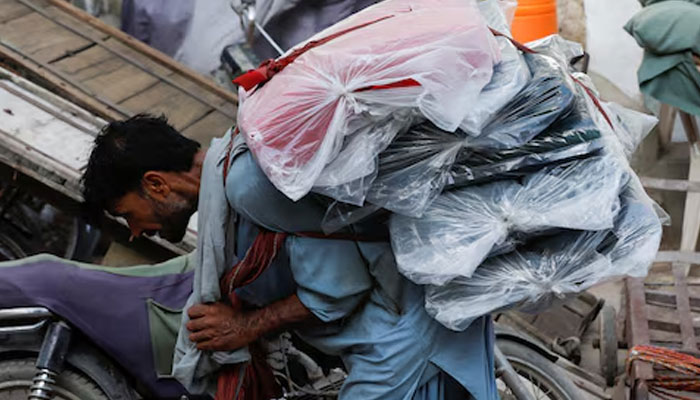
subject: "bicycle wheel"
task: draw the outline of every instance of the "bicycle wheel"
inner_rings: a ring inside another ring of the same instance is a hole
[[[578,388],[566,375],[562,370],[549,360],[530,348],[519,343],[507,340],[498,340],[498,346],[519,376],[523,385],[533,400],[581,400],[582,398]],[[517,398],[503,380],[498,379],[497,384],[499,394],[502,400],[522,400]]]

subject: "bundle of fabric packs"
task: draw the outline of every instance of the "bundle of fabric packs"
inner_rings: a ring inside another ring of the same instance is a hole
[[[519,149],[510,149],[510,153],[519,154],[542,138],[558,136],[564,126],[578,126],[577,135],[594,138],[585,150],[573,152],[566,159],[541,157],[526,166],[502,167],[486,181],[463,180],[446,188],[419,218],[396,214],[391,217],[391,235],[399,269],[409,279],[426,286],[426,310],[447,328],[463,330],[478,316],[512,308],[524,311],[541,311],[552,304],[607,280],[622,276],[644,276],[653,260],[661,239],[663,214],[646,194],[627,161],[636,146],[655,124],[655,118],[613,104],[601,103],[590,90],[590,82],[583,74],[576,74],[581,86],[576,88],[576,106],[572,112]],[[485,152],[484,159],[499,162],[502,152]],[[489,167],[489,163],[470,162]]]
[[[660,243],[662,214],[644,192],[627,159],[655,123],[655,118],[600,101],[588,77],[569,68],[571,59],[583,53],[579,46],[554,35],[524,47],[507,39],[509,26],[500,0],[385,0],[322,32],[266,67],[274,69],[259,85],[240,91],[239,127],[261,168],[279,190],[295,201],[312,191],[330,197],[324,230],[341,230],[359,219],[372,218],[377,210],[386,210],[397,267],[406,278],[426,287],[426,309],[435,319],[451,329],[466,329],[475,317],[509,308],[535,311],[606,280],[625,275],[644,276]]]

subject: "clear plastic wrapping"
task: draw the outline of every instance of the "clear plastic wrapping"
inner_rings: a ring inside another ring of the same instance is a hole
[[[487,140],[484,136],[475,138],[461,130],[450,132],[441,129],[429,121],[416,124],[397,136],[387,148],[379,154],[378,171],[352,183],[335,187],[316,188],[316,191],[342,201],[361,206],[363,200],[402,215],[417,217],[421,215],[447,184],[465,184],[477,179],[521,168],[579,156],[594,151],[603,144],[595,142],[600,135],[586,111],[585,102],[576,109],[572,91],[565,79],[556,78],[560,73],[556,62],[535,56],[528,58],[528,64],[534,73],[533,80],[518,94],[521,98],[512,98],[496,115],[504,117],[492,118],[487,130],[494,136]],[[544,130],[558,118],[562,121],[555,129]],[[458,154],[461,162],[454,166]],[[510,147],[522,141],[520,146]],[[574,116],[567,118],[574,111]]]
[[[557,228],[584,230],[600,230],[612,228],[614,219],[619,209],[618,195],[627,178],[627,172],[611,157],[593,157],[544,168],[527,176],[522,180],[504,180],[447,192],[439,196],[419,219],[394,214],[390,222],[392,245],[400,272],[416,283],[440,285],[458,277],[469,278],[490,253],[504,245],[509,246],[508,240],[514,233],[530,235]]]
[[[469,141],[469,146],[474,148],[493,149],[513,148],[523,145],[539,134],[559,117],[565,115],[570,111],[574,96],[573,83],[557,61],[548,56],[537,54],[525,54],[525,59],[532,74],[532,78],[527,83],[507,104],[496,112],[492,114],[477,137]]]
[[[472,136],[478,136],[492,115],[494,110],[499,110],[515,97],[525,86],[532,76],[524,58],[508,39],[501,37],[496,37],[501,50],[501,62],[495,66],[491,81],[484,88],[470,111],[460,125],[461,130]]]
[[[325,38],[335,33],[344,32],[332,40],[307,51],[253,93],[243,94],[239,110],[238,125],[257,161],[272,183],[289,198],[296,200],[308,193],[323,174],[321,186],[338,186],[358,179],[361,170],[369,173],[378,153],[405,127],[404,111],[415,110],[441,128],[450,131],[456,130],[492,76],[493,66],[501,60],[498,46],[473,0],[414,0],[409,3],[399,0],[387,0],[366,9],[315,35],[310,41]],[[367,137],[373,124],[378,121],[388,127],[379,135]],[[406,81],[417,82],[419,86],[390,86]],[[392,124],[390,118],[400,114],[399,120]],[[365,24],[361,29],[344,31]],[[352,140],[354,144],[346,144],[345,140]]]
[[[464,186],[488,180],[521,175],[525,171],[540,167],[552,163],[591,154],[601,149],[604,145],[603,136],[591,116],[585,100],[580,94],[575,97],[574,104],[570,113],[556,121],[536,137],[523,145],[515,148],[499,150],[482,150],[465,147],[458,152],[450,171],[449,186],[454,187]]]
[[[386,150],[380,154],[378,173],[369,190],[367,201],[397,213],[409,216],[420,216],[442,191],[449,179],[449,171],[458,152],[466,144],[466,135],[459,131],[452,133],[439,129],[429,121],[412,127],[406,132],[398,136]]]
[[[621,209],[615,220],[614,229],[595,231],[572,231],[539,238],[518,251],[489,259],[478,268],[471,278],[458,278],[443,286],[427,286],[426,291],[426,311],[449,329],[462,330],[469,326],[472,320],[482,315],[505,309],[512,308],[533,312],[549,307],[553,302],[570,294],[578,293],[606,280],[626,275],[645,276],[658,248],[662,232],[661,225],[652,205],[644,194],[630,187],[621,197]]]
[[[578,227],[568,226],[563,229],[532,231],[519,235],[509,234],[475,269],[471,276],[458,276],[451,280],[426,286],[426,311],[444,325],[455,330],[466,329],[474,318],[497,311],[514,308],[525,312],[537,312],[606,280],[622,276],[645,276],[656,255],[662,234],[661,223],[667,216],[645,193],[637,177],[629,166],[627,159],[655,123],[655,118],[611,104],[592,100],[596,90],[584,74],[575,74],[578,81],[574,88],[577,98],[576,107],[570,116],[559,121],[545,130],[543,136],[578,113],[588,114],[588,123],[593,122],[600,136],[596,141],[604,146],[593,155],[589,154],[582,156],[581,161],[590,161],[598,158],[610,160],[622,174],[624,184],[618,188],[618,208],[612,212],[614,222],[612,228]],[[554,36],[532,44],[561,65],[566,65],[569,57],[578,53],[579,47]],[[568,209],[572,219],[581,218],[580,212],[590,205],[584,200],[575,207],[576,199],[570,197],[571,205]],[[543,214],[566,212],[567,207],[554,205],[550,210],[540,209]],[[526,180],[538,173],[530,171],[521,178]],[[490,152],[484,165],[490,165],[494,155]],[[463,161],[458,154],[455,165]],[[467,190],[483,186],[468,186],[463,190]],[[468,162],[475,164],[479,163],[472,157]],[[538,140],[539,136],[518,150]],[[543,196],[536,203],[548,201]],[[433,238],[441,233],[431,232]],[[433,204],[438,205],[442,196]],[[453,265],[462,266],[453,261]]]

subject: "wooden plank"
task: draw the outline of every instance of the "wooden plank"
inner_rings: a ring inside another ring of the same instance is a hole
[[[626,278],[627,316],[627,327],[626,331],[629,346],[646,345],[650,344],[650,339],[647,312],[647,306],[645,300],[643,279],[637,278]],[[635,361],[632,366],[632,377],[636,382],[652,379],[654,376],[651,364],[641,361]]]
[[[67,31],[95,44],[103,47],[122,59],[128,63],[150,75],[152,75],[161,80],[199,100],[199,101],[217,109],[223,113],[228,115],[229,111],[222,107],[216,102],[212,102],[208,100],[197,91],[193,92],[183,87],[178,82],[174,81],[166,74],[158,74],[148,67],[137,60],[130,57],[122,52],[116,51],[103,43],[100,36],[86,32],[76,27],[75,21],[66,21],[66,18],[58,18],[40,7],[33,5],[30,0],[17,0],[33,9],[47,19],[62,27]],[[230,114],[232,118],[236,118],[234,114]],[[85,24],[77,24],[79,26]]]
[[[647,304],[659,307],[663,307],[672,309],[676,308],[676,294],[663,291],[653,290],[647,290],[644,291]],[[690,307],[692,312],[700,313],[700,297],[694,297],[690,296],[689,301]]]
[[[69,75],[80,81],[84,81],[104,73],[107,73],[119,68],[124,62],[113,55],[103,48],[98,46],[94,46],[75,55],[51,63],[51,65]]]
[[[121,60],[114,60],[119,67],[101,74],[92,77],[81,82],[83,84],[92,91],[101,93],[101,95],[113,102],[119,103],[139,93],[143,92],[154,85],[159,82],[159,79],[151,75],[144,73],[139,69]]]
[[[685,251],[695,251],[696,245],[700,231],[700,193],[689,192],[686,196],[683,218],[681,241],[680,250]],[[690,147],[690,163],[688,175],[688,180],[696,182],[700,181],[700,156]]]
[[[0,56],[5,58],[4,62],[15,68],[21,68],[23,73],[32,75],[32,79],[36,79],[48,85],[51,90],[64,96],[69,100],[74,102],[109,120],[115,120],[124,118],[130,114],[123,113],[119,107],[115,107],[100,100],[99,96],[95,96],[73,85],[62,75],[48,65],[38,63],[34,60],[18,52],[13,48],[4,43],[0,40]]]
[[[691,192],[700,192],[700,182],[689,181],[677,179],[669,179],[645,177],[639,177],[644,187],[648,189],[653,189],[670,191]]]
[[[109,35],[79,20],[57,7],[53,6],[44,0],[15,0],[50,19],[59,25],[66,25],[78,30],[81,34],[73,32],[79,36],[82,34],[94,38],[107,38]],[[83,37],[87,40],[91,39]]]
[[[144,112],[156,115],[163,114],[167,117],[171,124],[178,130],[188,125],[202,117],[211,109],[195,99],[163,82],[160,82],[149,89],[122,102],[120,105],[134,113],[140,113]]]
[[[154,74],[158,76],[170,76],[176,70],[155,61],[146,55],[124,44],[118,40],[110,37],[100,41],[103,49],[114,56],[115,56],[114,51],[115,52],[127,58],[136,62],[149,70]],[[200,87],[198,90],[202,90]]]
[[[175,61],[170,57],[121,31],[86,13],[74,6],[62,0],[47,0],[52,4],[70,14],[76,18],[87,23],[93,27],[121,41],[133,49],[178,72],[190,79],[200,84],[208,90],[218,95],[229,102],[237,103],[238,99],[237,95],[219,86],[211,80]]]
[[[19,3],[14,0],[0,0],[0,25],[8,21],[15,19],[20,18],[32,12],[31,9]]]
[[[647,304],[648,321],[650,329],[655,330],[663,330],[671,332],[681,333],[681,328],[677,312],[670,311],[666,306],[659,306],[652,304]],[[700,335],[700,325],[693,326],[692,317],[687,321],[690,322],[690,332],[697,331],[697,334]]]
[[[77,129],[81,130],[86,133],[92,134],[94,137],[95,132],[90,131],[83,125],[76,123],[72,119],[66,118],[62,115],[54,112],[52,107],[36,98],[32,97],[30,93],[21,93],[18,89],[11,86],[2,80],[0,80],[0,89],[2,89],[9,93],[22,98],[25,102],[46,112],[51,113],[55,117]],[[6,108],[6,105],[2,106]]]
[[[40,62],[47,62],[63,55],[67,52],[82,48],[90,44],[91,42],[67,30],[37,13],[33,13],[13,20],[0,26],[0,36],[4,42],[10,43],[25,54],[31,55]]]
[[[0,68],[0,76],[3,80],[3,87],[7,87],[10,82],[22,88],[26,94],[28,93],[36,98],[41,99],[41,102],[46,106],[50,105],[52,109],[61,110],[63,115],[69,115],[72,119],[76,119],[84,122],[87,126],[102,127],[106,121],[83,109],[78,107],[73,103],[63,98],[58,96],[51,91],[35,84],[7,70]]]
[[[697,351],[697,344],[696,337],[691,311],[689,295],[688,289],[686,283],[686,275],[690,265],[679,263],[673,265],[673,272],[675,281],[676,297],[677,310],[684,349]]]
[[[170,78],[175,83],[182,87],[186,92],[195,93],[207,102],[213,105],[221,106],[225,109],[219,111],[222,113],[235,119],[237,110],[237,103],[232,103],[226,99],[224,99],[218,95],[203,89],[200,84],[189,79],[179,74],[173,74]]]
[[[678,110],[673,107],[662,102],[660,111],[658,127],[659,133],[659,142],[661,149],[665,149],[670,144],[677,111]]]
[[[699,135],[697,123],[695,116],[689,114],[683,111],[679,111],[679,115],[685,131],[688,142],[692,145],[696,145],[699,139],[698,137]],[[694,148],[697,149],[697,147]]]
[[[668,263],[681,262],[689,264],[696,264],[700,265],[700,253],[692,251],[658,251],[655,259],[655,263]]]
[[[233,120],[217,111],[213,111],[201,119],[192,124],[183,130],[182,134],[198,142],[204,146],[208,146],[211,140],[216,137],[220,137],[234,124]]]

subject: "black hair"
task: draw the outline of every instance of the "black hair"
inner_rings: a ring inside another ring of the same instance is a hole
[[[183,136],[169,124],[164,116],[158,117],[146,114],[139,114],[126,120],[112,122],[102,128],[95,140],[93,149],[81,180],[86,208],[88,216],[95,217],[112,207],[116,201],[131,191],[140,190],[142,178],[147,171],[187,171],[192,168],[194,157],[200,147],[198,143]]]

